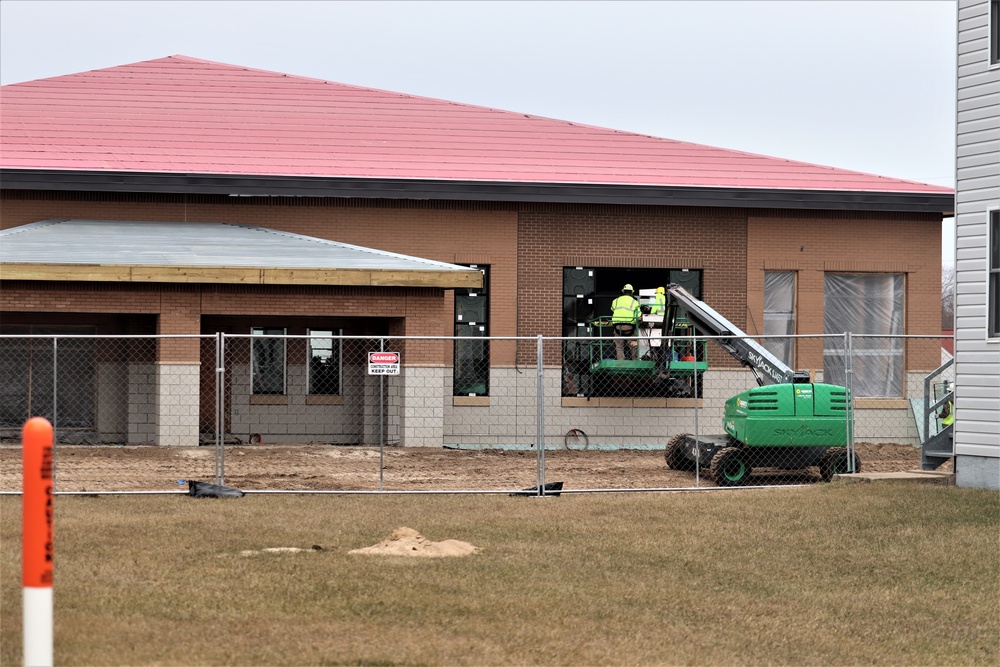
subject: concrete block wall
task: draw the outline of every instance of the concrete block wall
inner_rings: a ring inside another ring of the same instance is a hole
[[[401,413],[400,417],[401,445],[409,447],[441,447],[444,441],[444,420],[446,399],[450,399],[450,392],[445,389],[450,383],[452,372],[451,367],[418,367],[408,366],[403,369],[404,378],[401,388]]]
[[[675,433],[694,432],[696,407],[693,401],[679,401],[668,407],[665,401],[652,400],[649,407],[643,407],[643,399],[638,399],[634,407],[601,407],[599,399],[564,406],[561,394],[561,368],[545,368],[543,375],[545,443],[547,448],[562,447],[567,433],[574,428],[586,433],[591,446],[661,446]],[[455,405],[450,400],[445,411],[446,423],[443,436],[445,444],[493,446],[510,445],[531,445],[537,441],[537,406],[535,402],[537,379],[534,368],[520,369],[494,368],[491,372],[491,393],[488,406]],[[720,432],[724,401],[733,385],[733,377],[742,378],[746,373],[721,371],[706,374],[705,397],[697,408],[700,430],[704,433]]]
[[[675,434],[695,431],[705,434],[722,434],[725,402],[731,397],[756,385],[745,371],[711,370],[704,374],[703,398],[696,407],[693,400],[674,399],[659,406],[660,399],[638,399],[630,406],[604,407],[597,398],[581,404],[574,401],[565,405],[561,396],[560,369],[546,368],[544,374],[544,417],[546,447],[563,447],[565,435],[572,429],[579,429],[587,435],[591,445],[654,447],[664,445]],[[523,369],[520,374],[512,369],[494,368],[491,372],[491,392],[488,405],[454,405],[452,400],[446,400],[443,444],[476,446],[531,445],[537,440],[535,393],[536,379],[533,369]],[[894,401],[890,407],[858,408],[855,417],[855,441],[917,445],[917,433],[911,409],[900,401]],[[651,407],[643,406],[647,400]]]
[[[855,442],[868,442],[880,444],[899,444],[916,446],[920,444],[916,427],[916,423],[910,408],[901,406],[882,408],[861,408],[855,410],[855,423],[854,434]]]
[[[162,446],[197,446],[199,442],[199,407],[200,363],[166,363],[158,362],[156,366],[157,370],[157,420],[156,443]]]
[[[128,391],[129,387],[129,365],[124,362],[99,362],[96,368],[96,393],[95,397],[97,422],[98,441],[125,444],[129,427]]]
[[[156,441],[157,423],[157,368],[155,364],[130,364],[128,368],[128,401],[127,406],[128,418],[128,444],[152,444]]]
[[[230,402],[227,408],[230,418],[230,432],[246,442],[253,433],[260,434],[265,444],[296,443],[316,443],[357,444],[363,442],[364,423],[363,416],[368,407],[359,366],[344,366],[342,404],[307,404],[307,367],[303,364],[289,364],[286,368],[286,395],[254,397],[251,393],[251,370],[248,364],[233,364],[227,368],[231,383]],[[270,403],[257,401],[275,401]]]
[[[368,375],[363,368],[359,368],[357,381],[363,385],[364,397],[364,444],[377,445],[381,441],[389,445],[399,445],[401,440],[402,404],[402,376],[378,376]]]

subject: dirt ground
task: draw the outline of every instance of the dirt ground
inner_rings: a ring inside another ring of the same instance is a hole
[[[224,484],[244,490],[415,491],[445,491],[468,490],[509,491],[536,487],[538,483],[538,457],[535,451],[485,450],[478,451],[425,448],[376,447],[303,445],[265,446],[226,446],[220,454],[215,447],[87,446],[58,445],[55,453],[56,491],[91,492],[114,491],[187,491],[186,480],[214,481],[217,468],[222,466]],[[545,452],[545,483],[562,482],[564,489],[686,488],[696,486],[695,474],[667,469],[662,451],[646,450],[591,451],[555,450]],[[858,443],[857,448],[863,472],[898,472],[920,469],[920,451],[908,445]],[[21,447],[6,445],[0,447],[0,491],[21,491]],[[785,484],[820,483],[816,467],[799,471],[755,470],[750,484]],[[713,486],[706,474],[701,480],[701,486]]]

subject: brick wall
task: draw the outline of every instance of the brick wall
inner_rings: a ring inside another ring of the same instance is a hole
[[[798,333],[822,333],[823,275],[825,271],[906,273],[906,333],[940,333],[940,215],[924,214],[751,211],[740,209],[522,204],[290,198],[286,199],[200,196],[3,191],[3,228],[51,218],[70,218],[226,222],[255,225],[448,262],[491,265],[490,330],[493,336],[561,335],[561,271],[564,266],[689,268],[703,270],[703,299],[749,334],[760,331],[763,319],[763,272],[768,269],[798,271]],[[360,288],[311,293],[306,289],[234,291],[227,286],[207,286],[200,291],[201,314],[269,313],[291,315],[343,314],[393,317],[390,334],[453,334],[451,291],[433,304],[415,296]],[[61,286],[36,290],[10,289],[5,285],[1,298],[4,310],[159,313],[173,302],[159,286]],[[821,344],[800,344],[798,367],[822,368]],[[916,343],[907,348],[910,362],[930,365],[936,346]],[[495,366],[512,363],[500,350],[491,359]]]
[[[678,208],[631,206],[551,206],[525,207],[518,216],[518,275],[521,306],[518,322],[520,335],[561,336],[561,327],[563,267],[569,266],[677,268],[701,269],[703,273],[703,299],[735,324],[742,327],[746,319],[746,212],[740,209]],[[558,363],[559,349],[554,349],[546,363]]]
[[[758,211],[748,215],[747,260],[747,300],[754,319],[745,331],[749,333],[762,333],[763,313],[763,283],[765,271],[795,271],[797,275],[796,334],[824,334],[824,276],[826,272],[855,273],[899,273],[905,275],[905,334],[941,336],[941,216],[931,214]],[[909,341],[906,349],[908,370],[932,370],[940,364],[940,345],[938,340]],[[822,340],[799,340],[796,367],[823,369]]]
[[[3,192],[0,227],[8,228],[47,219],[70,218],[84,219],[221,222],[264,227],[450,263],[491,264],[491,334],[502,336],[515,335],[517,213],[511,205],[470,202],[447,203],[297,198],[286,199],[168,195],[74,193]],[[435,308],[436,335],[453,335],[453,316],[441,317]],[[358,308],[365,308],[364,292],[358,292]],[[452,306],[450,294],[444,310]],[[354,307],[347,299],[343,305],[350,309]],[[421,333],[432,332],[421,326]]]

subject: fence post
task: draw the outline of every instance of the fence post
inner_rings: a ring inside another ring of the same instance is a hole
[[[851,332],[848,331],[844,333],[845,343],[844,342],[845,355],[845,376],[847,387],[848,399],[846,402],[846,418],[848,465],[848,470],[851,474],[855,472],[854,467],[855,446],[854,439],[854,403],[855,401],[853,387],[853,343]]]
[[[57,415],[58,403],[57,399],[58,385],[58,338],[53,336],[53,375],[52,380],[53,384],[52,395],[52,421],[53,437],[52,444],[53,448],[52,459],[52,478],[53,488],[55,488],[56,478],[56,463],[55,444],[57,441]]]
[[[701,467],[700,466],[701,452],[699,414],[699,392],[698,355],[698,342],[696,336],[696,327],[692,324],[691,330],[693,354],[694,360],[693,364],[692,383],[694,398],[695,450],[695,464],[696,488],[700,488]]]
[[[379,469],[379,491],[384,491],[384,430],[385,414],[384,401],[384,391],[385,375],[379,375],[380,393],[380,408],[378,417],[379,421],[379,450],[380,454]],[[385,339],[380,337],[380,351],[385,352]]]
[[[215,472],[216,484],[224,485],[224,442],[225,420],[225,334],[217,331],[216,338],[215,361],[216,365],[215,372]]]
[[[537,340],[536,367],[537,373],[536,396],[536,429],[537,491],[538,495],[544,495],[545,474],[544,469],[544,452],[545,448],[544,435],[544,394],[543,371],[543,340],[542,335],[538,333]]]

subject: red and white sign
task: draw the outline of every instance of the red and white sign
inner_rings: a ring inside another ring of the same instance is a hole
[[[368,375],[400,375],[400,354],[397,352],[368,352]]]

